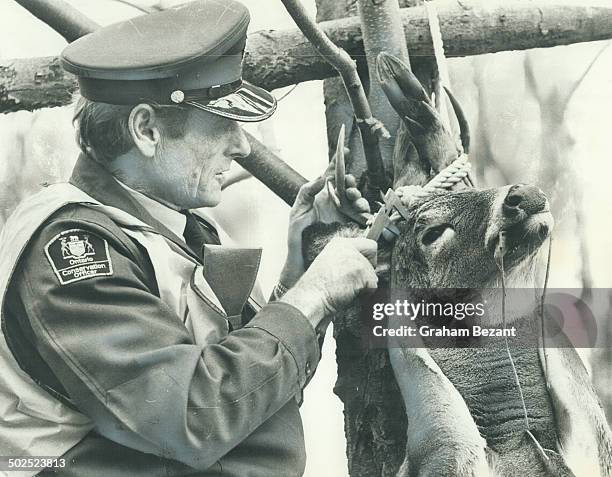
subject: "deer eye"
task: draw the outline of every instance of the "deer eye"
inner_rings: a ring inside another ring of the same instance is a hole
[[[452,228],[450,224],[444,224],[432,227],[425,231],[421,239],[421,241],[424,246],[428,246],[432,244],[442,236],[447,229]]]

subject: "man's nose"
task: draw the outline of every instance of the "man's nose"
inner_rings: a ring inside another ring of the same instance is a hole
[[[546,206],[547,200],[545,195],[538,187],[531,185],[522,185],[515,185],[511,187],[504,201],[503,209],[506,216],[511,217],[517,214],[520,210],[524,211],[527,215],[535,214],[544,210]]]
[[[246,134],[242,128],[238,123],[234,123],[231,137],[229,147],[229,154],[233,159],[240,158],[244,158],[250,155],[251,151],[251,146]]]

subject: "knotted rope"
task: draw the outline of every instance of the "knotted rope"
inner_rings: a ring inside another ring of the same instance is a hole
[[[426,185],[422,186],[411,185],[407,186],[402,186],[395,189],[397,196],[401,198],[403,204],[407,206],[416,199],[424,198],[434,193],[450,190],[458,183],[463,181],[467,177],[471,167],[467,154],[463,154],[432,178]]]

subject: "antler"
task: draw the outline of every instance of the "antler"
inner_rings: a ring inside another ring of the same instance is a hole
[[[377,59],[377,72],[380,83],[392,106],[400,116],[410,135],[411,140],[421,161],[426,163],[437,173],[457,158],[459,152],[453,138],[444,126],[429,97],[420,83],[410,70],[408,66],[392,55],[381,53]],[[400,178],[394,177],[395,182]]]
[[[345,180],[346,168],[344,150],[345,126],[342,125],[339,133],[333,162],[334,170],[334,176],[335,188],[331,183],[328,176],[327,186],[328,192],[337,207],[339,211],[360,225],[365,226],[371,218],[371,214],[361,212],[356,212],[353,208],[346,194],[346,185]]]
[[[444,91],[445,91],[451,103],[454,112],[457,119],[460,130],[460,137],[464,153],[469,154],[470,145],[471,139],[471,135],[468,121],[462,108],[459,102],[451,91],[446,87],[444,87]]]

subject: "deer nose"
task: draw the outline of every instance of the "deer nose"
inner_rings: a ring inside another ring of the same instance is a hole
[[[545,209],[547,203],[547,199],[543,192],[536,186],[520,184],[512,186],[504,200],[503,209],[505,215],[509,217],[515,217],[521,210],[528,215],[532,215],[541,212]]]

